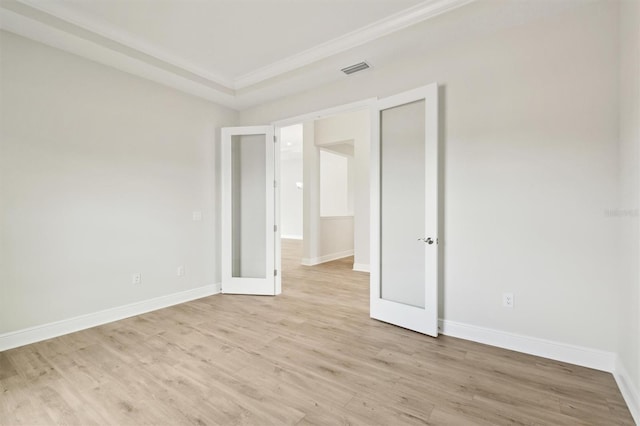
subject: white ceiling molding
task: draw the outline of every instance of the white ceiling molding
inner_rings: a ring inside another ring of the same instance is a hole
[[[78,28],[80,28],[144,54],[185,70],[213,82],[231,89],[233,88],[233,80],[211,72],[188,62],[184,59],[172,55],[159,47],[145,42],[123,31],[79,15],[71,9],[65,8],[62,3],[54,2],[36,2],[32,0],[1,0],[2,7],[36,18],[35,10],[59,19]],[[23,4],[21,8],[19,2]]]
[[[242,89],[304,66],[347,50],[367,43],[384,36],[403,29],[441,14],[475,1],[476,0],[427,0],[415,6],[342,36],[319,45],[293,56],[251,72],[239,77],[234,80],[234,89]]]
[[[118,69],[236,109],[248,104],[241,99],[252,97],[258,100],[271,79],[279,84],[278,77],[359,46],[465,5],[476,0],[427,0],[403,11],[302,52],[235,78],[224,77],[211,70],[205,70],[172,55],[157,46],[146,43],[116,28],[80,16],[57,2],[36,2],[32,0],[1,0],[0,5],[0,28]]]
[[[193,76],[180,74],[180,69],[166,69],[158,64],[152,64],[128,54],[120,52],[110,47],[106,47],[94,41],[30,18],[2,7],[4,0],[0,5],[0,29],[8,31],[36,41],[77,55],[114,68],[176,89],[192,95],[197,96],[228,107],[235,108],[235,93],[224,87],[204,79]]]

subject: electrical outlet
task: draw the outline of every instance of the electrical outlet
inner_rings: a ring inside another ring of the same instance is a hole
[[[185,275],[185,271],[184,266],[178,266],[176,274],[178,275],[176,276],[183,276]]]
[[[193,211],[192,213],[192,217],[193,221],[202,221],[202,218],[203,216],[201,211]]]
[[[132,276],[132,284],[140,284],[141,282],[141,273],[134,273]]]
[[[503,293],[502,299],[503,307],[512,308],[514,307],[514,297],[513,293]]]

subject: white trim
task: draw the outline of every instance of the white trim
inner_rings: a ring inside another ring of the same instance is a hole
[[[354,218],[354,214],[347,214],[345,215],[340,215],[334,216],[336,215],[326,216],[319,216],[320,220],[329,221],[337,221],[347,219],[352,219]]]
[[[478,326],[440,319],[439,324],[439,329],[442,334],[506,349],[603,371],[611,373],[615,380],[636,424],[640,424],[640,392],[635,386],[631,377],[622,363],[618,355],[612,352],[605,351],[574,345]]]
[[[340,259],[354,255],[354,250],[350,249],[345,251],[333,253],[314,258],[303,258],[300,263],[305,266],[314,266],[323,263],[331,261]]]
[[[327,108],[321,110],[310,112],[295,116],[275,121],[270,124],[280,127],[286,127],[292,125],[299,124],[308,121],[327,118],[345,113],[352,112],[359,110],[370,109],[375,102],[377,102],[377,98],[373,97],[349,103]]]
[[[367,43],[394,32],[398,31],[470,3],[475,0],[426,0],[417,5],[402,11],[341,36],[289,57],[245,74],[234,79],[234,89],[241,89],[275,77],[345,51]]]
[[[45,14],[52,16],[60,20],[106,39],[117,43],[171,65],[182,69],[210,81],[230,89],[234,86],[233,80],[218,74],[213,73],[180,57],[176,56],[125,31],[91,18],[87,15],[82,15],[58,2],[39,2],[31,0],[17,0],[18,2]]]
[[[0,2],[0,28],[38,42],[114,68],[173,88],[185,93],[233,108],[237,108],[237,99],[233,90],[206,78],[167,62],[156,58],[156,62],[141,59],[144,55],[152,57],[141,52],[138,57],[131,52],[127,52],[128,47],[122,51],[117,50],[108,45],[100,44],[99,40],[92,40],[62,29],[43,23],[28,16],[5,8],[7,2]]]
[[[442,334],[489,345],[564,362],[608,372],[614,372],[616,355],[610,352],[563,343],[504,331],[441,319],[439,319],[439,327]]]
[[[328,150],[334,152],[337,154],[347,155],[338,151],[332,150],[331,147],[338,145],[349,145],[353,147],[354,147],[354,140],[355,139],[351,138],[349,139],[339,140],[327,142],[316,142],[316,146],[320,148],[321,149]],[[330,148],[325,148],[325,147],[329,147]]]
[[[134,316],[194,300],[220,293],[220,283],[209,285],[133,303],[67,319],[11,332],[0,335],[0,351],[6,350],[48,339],[71,333]]]
[[[359,272],[364,272],[369,273],[370,271],[370,265],[368,264],[358,263],[354,263],[353,266],[353,270]]]
[[[303,236],[302,235],[286,234],[285,235],[281,235],[280,239],[288,239],[299,240],[303,240]]]
[[[4,13],[0,13],[0,26],[16,33],[126,71],[148,78],[201,97],[219,102],[231,107],[236,107],[238,91],[356,47],[470,3],[475,0],[426,0],[412,7],[339,37],[237,77],[227,76],[203,68],[156,45],[147,42],[113,26],[105,24],[73,11],[60,3],[50,2],[44,3],[31,0],[18,0],[14,7],[0,5]],[[197,80],[188,84],[183,81],[185,72],[190,76],[186,79]],[[99,47],[100,52],[93,52]]]
[[[273,205],[275,230],[273,244],[274,268],[276,272],[274,283],[274,295],[278,295],[282,293],[282,277],[281,238],[281,193],[280,189],[281,175],[281,134],[280,129],[272,125],[274,145],[273,146],[273,175],[275,186],[274,193],[274,201]]]
[[[617,384],[630,412],[636,424],[640,426],[640,390],[636,388],[631,377],[622,362],[619,356],[616,358],[615,369],[613,374]]]

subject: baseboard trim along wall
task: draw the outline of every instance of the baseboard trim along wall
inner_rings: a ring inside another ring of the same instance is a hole
[[[528,354],[613,373],[615,368],[616,354],[609,352],[563,343],[533,337],[487,328],[441,319],[439,323],[439,331],[445,335],[459,338]]]
[[[353,265],[353,270],[356,271],[361,272],[365,272],[369,273],[370,272],[370,268],[369,264],[355,263]]]
[[[640,425],[640,392],[635,387],[628,373],[615,353],[588,348],[487,328],[451,321],[439,319],[439,332],[446,335],[524,353],[612,373],[636,424]]]
[[[300,263],[305,266],[312,266],[331,261],[340,259],[345,257],[354,256],[354,250],[352,249],[344,251],[341,252],[333,253],[318,257],[314,258],[303,258]]]
[[[134,303],[59,321],[12,332],[0,334],[0,351],[6,350],[67,334],[104,324],[182,303],[216,294],[221,293],[221,283],[205,286]]]
[[[626,369],[622,363],[619,357],[616,357],[616,361],[615,370],[613,374],[617,384],[626,403],[636,424],[640,426],[640,390],[634,386],[633,382]]]
[[[291,234],[293,235],[281,235],[281,238],[284,239],[302,240],[303,240],[303,236],[301,235],[295,235]]]

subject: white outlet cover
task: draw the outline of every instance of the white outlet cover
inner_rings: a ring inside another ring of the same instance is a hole
[[[193,211],[192,216],[193,221],[201,221],[203,217],[202,212],[200,211]]]
[[[179,266],[177,269],[176,274],[177,272],[177,276],[184,276],[185,273],[184,266]]]
[[[514,297],[513,293],[503,293],[502,301],[503,303],[503,307],[512,308],[514,307]]]

